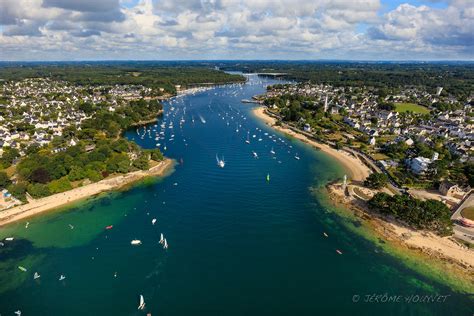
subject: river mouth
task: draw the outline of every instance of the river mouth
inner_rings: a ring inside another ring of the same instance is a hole
[[[136,315],[140,295],[144,296],[147,312],[161,315],[249,315],[382,314],[467,314],[470,302],[466,297],[452,292],[449,288],[411,270],[391,256],[374,252],[374,244],[346,229],[339,217],[329,213],[327,207],[312,192],[311,188],[324,186],[327,182],[342,177],[344,171],[331,158],[295,140],[275,132],[250,114],[251,105],[239,102],[264,92],[265,85],[278,82],[270,79],[251,76],[246,84],[222,86],[165,101],[163,116],[154,124],[126,131],[125,136],[146,148],[162,148],[166,156],[176,160],[175,172],[160,181],[136,186],[125,192],[115,193],[65,212],[47,215],[30,222],[31,233],[23,237],[22,247],[9,254],[0,268],[0,278],[9,284],[0,294],[0,314],[11,314],[20,308],[24,314],[71,315]],[[452,295],[444,304],[378,304],[352,301],[355,295],[362,297],[373,293],[399,295]],[[162,232],[170,244],[166,251],[159,242]],[[15,230],[25,230],[23,222],[7,233],[15,234]],[[37,270],[41,275],[40,281],[34,281],[32,275]],[[143,242],[139,247],[129,243],[136,238]],[[226,162],[223,168],[217,164],[216,156]],[[27,273],[17,269],[18,264],[27,268]],[[62,273],[67,277],[63,282],[58,279]]]

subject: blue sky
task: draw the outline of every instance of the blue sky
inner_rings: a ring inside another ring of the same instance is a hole
[[[39,60],[178,59],[321,59],[376,60],[473,60],[474,42],[474,0],[223,0],[0,0],[0,60]]]

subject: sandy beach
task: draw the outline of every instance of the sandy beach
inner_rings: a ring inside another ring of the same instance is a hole
[[[374,230],[384,237],[385,239],[395,241],[407,248],[417,250],[431,257],[439,259],[448,264],[453,263],[462,270],[468,271],[474,268],[474,251],[457,242],[450,237],[440,237],[430,232],[414,230],[400,223],[393,220],[382,219],[372,214],[359,204],[362,204],[353,197],[346,197],[337,183],[329,186],[331,200],[344,204],[345,208],[351,209],[356,213],[362,213],[364,219],[369,219]],[[363,181],[371,172],[367,166],[357,158],[343,151],[334,149],[327,145],[309,139],[304,135],[297,133],[291,129],[276,125],[276,119],[265,113],[264,107],[258,107],[253,110],[254,115],[261,119],[267,124],[278,130],[290,135],[307,143],[329,155],[338,161],[350,174],[351,179],[357,181]]]
[[[474,269],[474,251],[450,237],[442,237],[428,231],[418,230],[413,229],[396,220],[380,216],[369,211],[365,203],[351,196],[346,196],[341,189],[342,184],[333,184],[328,185],[329,195],[332,201],[338,204],[342,204],[345,208],[352,211],[358,217],[367,221],[374,230],[386,240],[394,242],[406,248],[423,253],[434,260],[439,260],[448,266],[454,265],[460,270],[472,275],[472,269]]]
[[[166,159],[146,171],[137,171],[121,175],[115,176],[61,193],[56,194],[43,198],[32,200],[25,204],[2,211],[0,211],[0,226],[29,217],[37,215],[44,212],[64,206],[70,203],[89,198],[100,193],[117,189],[147,177],[154,176],[161,176],[175,163],[170,159]]]
[[[325,144],[320,143],[313,140],[309,139],[304,135],[297,133],[291,129],[276,125],[276,119],[265,113],[264,107],[258,107],[253,109],[253,114],[262,120],[268,125],[278,130],[294,137],[319,149],[338,161],[346,170],[350,179],[356,181],[364,181],[367,176],[371,173],[370,169],[360,160],[352,155],[344,151],[335,149]]]

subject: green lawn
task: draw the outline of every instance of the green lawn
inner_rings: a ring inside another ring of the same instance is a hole
[[[461,215],[465,218],[472,220],[474,220],[474,208],[472,205],[471,207],[467,207],[465,208],[461,211]]]
[[[412,103],[395,103],[397,113],[398,112],[406,112],[410,111],[414,113],[426,114],[430,112],[429,109],[423,106]]]
[[[386,160],[390,158],[390,157],[387,156],[381,153],[374,153],[376,154],[372,154],[371,157],[376,160]]]

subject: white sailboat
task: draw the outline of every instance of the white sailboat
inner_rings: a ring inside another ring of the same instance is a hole
[[[62,281],[67,278],[65,276],[61,274],[59,280],[60,281]]]
[[[224,156],[222,159],[219,159],[219,158],[216,153],[216,158],[217,164],[220,168],[224,168],[225,166]]]
[[[258,158],[258,154],[254,151],[252,151],[252,153],[255,159],[256,158],[257,159]]]
[[[21,310],[18,310],[13,313],[19,316],[21,316],[22,313]]]
[[[270,153],[274,155],[275,153],[274,148],[273,150],[273,146],[270,152]]]
[[[138,310],[143,310],[145,307],[145,303],[143,295],[140,295],[140,300],[138,308]]]
[[[160,239],[159,243],[162,244],[163,244],[164,240],[164,237],[162,232],[160,235]]]
[[[166,238],[164,240],[163,249],[168,249],[168,244]]]
[[[156,225],[155,224],[157,220],[158,219],[154,218],[152,220],[152,225]]]
[[[33,277],[35,280],[41,277],[40,274],[37,273],[39,272],[35,272]]]
[[[142,242],[140,240],[136,239],[131,241],[131,245],[141,245]]]
[[[248,144],[250,144],[249,135],[249,131],[247,134],[247,138],[245,142]]]
[[[297,153],[294,157],[296,160],[300,160],[300,158]]]

